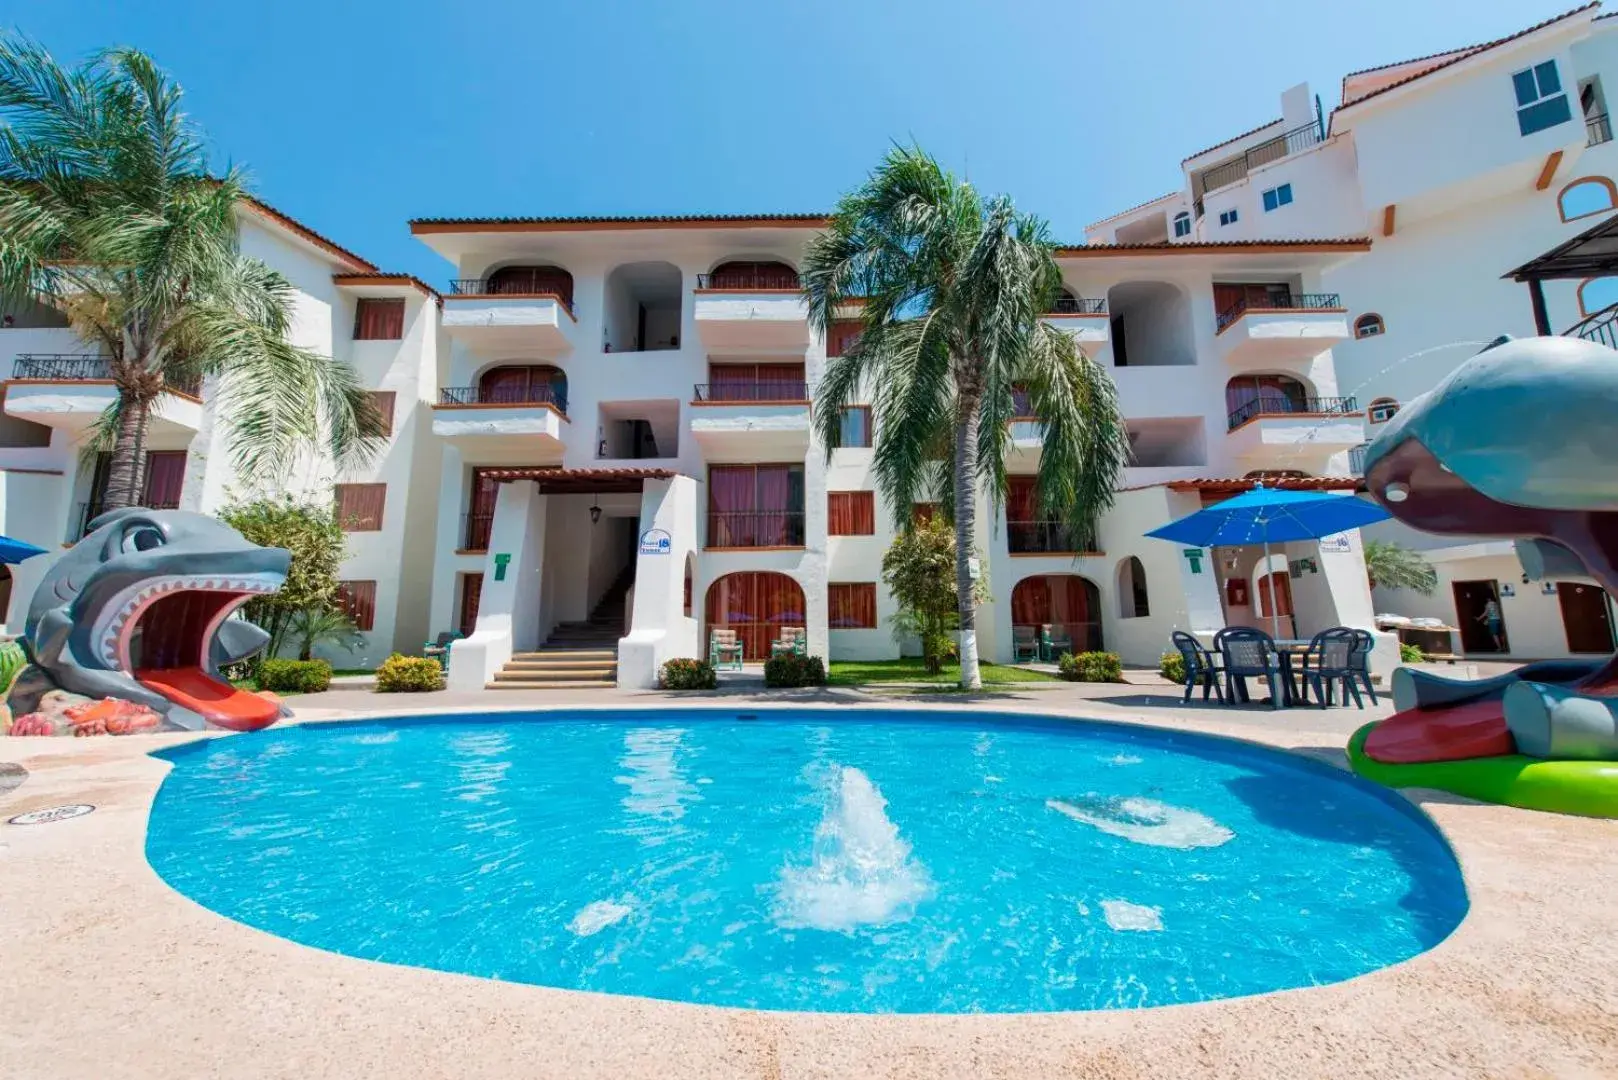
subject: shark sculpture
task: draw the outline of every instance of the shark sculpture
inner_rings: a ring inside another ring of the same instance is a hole
[[[91,531],[54,564],[34,594],[28,613],[23,642],[30,663],[9,696],[13,712],[29,712],[47,690],[60,689],[94,698],[115,698],[146,706],[162,715],[170,727],[197,731],[211,725],[240,731],[265,726],[282,715],[276,701],[233,688],[219,676],[219,667],[262,651],[269,639],[262,629],[231,615],[253,596],[278,591],[285,582],[291,553],[254,544],[216,518],[188,511],[129,508],[105,513],[91,522]]]
[[[1400,520],[1434,534],[1512,538],[1529,577],[1588,577],[1618,596],[1618,444],[1613,437],[1618,410],[1618,352],[1592,341],[1559,337],[1500,341],[1463,364],[1431,391],[1404,407],[1366,452],[1365,481],[1370,494]],[[1515,753],[1537,758],[1607,761],[1618,759],[1618,656],[1604,660],[1535,663],[1495,679],[1463,682],[1402,668],[1393,675],[1394,703],[1403,711],[1376,727],[1364,741],[1365,753],[1377,761],[1399,763],[1443,761]]]

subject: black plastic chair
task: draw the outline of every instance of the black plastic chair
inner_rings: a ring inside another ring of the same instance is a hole
[[[1246,683],[1247,678],[1263,678],[1270,688],[1272,709],[1281,707],[1285,700],[1280,682],[1279,662],[1273,638],[1263,631],[1248,627],[1228,627],[1215,634],[1214,647],[1222,659],[1227,703],[1249,703],[1251,699]]]
[[[1185,675],[1183,702],[1190,702],[1193,690],[1200,685],[1202,689],[1202,701],[1207,701],[1212,690],[1222,705],[1225,701],[1225,696],[1219,682],[1219,668],[1212,654],[1203,648],[1195,637],[1183,631],[1173,631],[1172,640],[1182,659]]]
[[[1333,703],[1332,688],[1341,683],[1345,704],[1351,694],[1358,707],[1364,708],[1356,683],[1353,656],[1360,642],[1354,630],[1344,627],[1337,627],[1318,633],[1312,638],[1299,671],[1302,688],[1301,700],[1307,703],[1309,687],[1313,687],[1318,705],[1323,710]]]
[[[1369,667],[1370,658],[1374,645],[1374,636],[1369,632],[1362,629],[1354,629],[1357,641],[1355,650],[1351,657],[1351,666],[1354,671],[1354,677],[1363,687],[1370,698],[1373,705],[1378,704],[1378,699],[1372,683]]]

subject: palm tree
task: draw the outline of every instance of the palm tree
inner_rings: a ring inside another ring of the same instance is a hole
[[[1421,553],[1394,542],[1377,540],[1365,540],[1363,547],[1363,555],[1369,583],[1373,589],[1380,586],[1392,589],[1407,589],[1424,596],[1430,595],[1436,590],[1437,573]]]
[[[312,605],[300,609],[292,614],[287,629],[289,636],[298,643],[298,660],[311,660],[313,649],[325,643],[351,653],[366,643],[349,614],[337,608],[324,605]]]
[[[962,687],[979,688],[972,559],[977,493],[981,487],[997,506],[1007,494],[1005,460],[1016,391],[1023,391],[1043,424],[1043,444],[1035,490],[1043,516],[1083,529],[1108,507],[1130,450],[1113,383],[1103,370],[1077,350],[1070,336],[1042,322],[1063,285],[1047,229],[1041,219],[1018,213],[1007,196],[988,198],[944,170],[919,148],[894,148],[860,188],[841,199],[828,226],[808,247],[802,277],[811,322],[823,336],[846,311],[859,308],[862,334],[839,358],[831,359],[817,392],[815,423],[824,446],[835,447],[841,408],[868,392],[877,420],[874,460],[877,480],[901,528],[907,526],[917,497],[941,502],[955,525]]]
[[[154,406],[164,391],[216,375],[219,412],[229,416],[228,452],[247,483],[283,477],[298,453],[319,445],[339,464],[354,464],[375,451],[384,425],[349,365],[288,342],[294,289],[282,276],[238,250],[237,213],[245,194],[239,169],[211,178],[201,137],[181,109],[181,91],[145,54],[129,49],[108,50],[69,71],[37,44],[16,35],[0,35],[0,294],[12,301],[33,301],[61,310],[82,340],[104,352],[118,398],[97,427],[92,444],[111,449],[106,509],[138,503],[144,488],[145,446]]]

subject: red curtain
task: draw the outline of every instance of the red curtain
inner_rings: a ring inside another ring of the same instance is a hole
[[[403,335],[405,301],[400,299],[362,298],[357,301],[354,339],[359,340],[400,340]]]
[[[805,370],[802,364],[759,364],[758,368],[759,400],[770,401],[802,401],[806,395]]]
[[[853,344],[862,333],[863,323],[859,320],[842,320],[833,322],[829,328],[826,340],[826,354],[828,358],[841,357]]]
[[[383,420],[384,435],[388,436],[392,435],[396,400],[396,391],[368,391],[369,396]]]
[[[1030,477],[1012,477],[1007,480],[1009,485],[1006,508],[1007,520],[1011,523],[1034,521],[1038,519],[1035,479]]]
[[[571,310],[573,295],[573,280],[568,272],[556,267],[513,266],[500,269],[489,276],[484,287],[489,294],[528,295],[555,295]]]
[[[755,485],[755,469],[751,466],[714,467],[709,470],[709,526],[708,545],[712,547],[755,546],[756,523],[753,516]]]
[[[709,401],[753,401],[764,402],[781,401],[794,402],[805,400],[807,392],[804,366],[800,364],[711,364],[709,370]]]
[[[1102,648],[1101,630],[1099,618],[1099,592],[1094,584],[1076,574],[1034,576],[1018,583],[1012,593],[1012,623],[1018,626],[1031,626],[1037,631],[1044,624],[1051,624],[1054,630],[1066,631],[1075,652],[1096,651]]]
[[[772,572],[743,572],[723,576],[710,586],[706,600],[706,619],[709,629],[729,629],[737,632],[746,660],[767,659],[771,642],[778,640],[783,627],[804,627],[806,622],[804,595],[796,581],[786,575]]]
[[[345,531],[376,531],[382,528],[386,491],[386,483],[336,484],[336,512],[339,523]]]
[[[461,574],[462,586],[458,630],[464,636],[470,636],[475,629],[484,575],[480,572]]]
[[[757,473],[756,507],[759,512],[757,543],[761,546],[789,546],[795,522],[791,520],[791,474],[788,466],[758,466]]]
[[[853,492],[834,492],[828,494],[828,534],[836,536],[865,536],[874,535],[874,493],[867,491]]]
[[[1259,615],[1264,618],[1291,616],[1294,613],[1290,587],[1290,577],[1286,571],[1275,571],[1258,580]],[[1272,590],[1274,595],[1275,609],[1272,613]]]
[[[479,380],[479,400],[484,403],[529,403],[548,402],[564,404],[566,397],[566,376],[559,369],[546,365],[533,366],[502,366],[485,371]]]
[[[872,583],[835,583],[828,586],[829,627],[833,629],[873,629],[877,627],[876,612],[876,585]]]
[[[185,451],[153,452],[147,454],[147,471],[145,480],[144,506],[155,509],[172,509],[178,507],[183,485],[187,455]]]
[[[930,523],[939,512],[939,504],[932,502],[918,502],[913,504],[912,511],[912,524],[918,526]]]
[[[349,615],[358,630],[367,631],[373,630],[377,582],[373,581],[340,581],[336,599],[338,607]]]
[[[708,276],[708,287],[714,289],[744,290],[761,289],[796,289],[800,287],[799,275],[790,267],[779,262],[731,261],[716,267]]]

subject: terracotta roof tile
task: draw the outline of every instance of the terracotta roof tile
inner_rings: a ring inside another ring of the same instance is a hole
[[[487,230],[495,231],[532,231],[674,227],[682,228],[767,226],[777,225],[823,228],[830,219],[827,214],[763,213],[753,214],[607,216],[417,218],[409,222],[412,233]]]
[[[415,276],[405,273],[397,273],[381,271],[370,271],[333,274],[333,283],[340,285],[393,285],[413,287],[433,297],[441,299],[439,292]]]
[[[367,272],[377,272],[378,268],[371,263],[260,199],[249,195],[243,200],[254,211],[298,235],[307,241],[361,270]]]
[[[1088,229],[1152,205],[1182,195],[1181,191],[1175,190],[1105,217],[1089,224],[1085,227]]]
[[[1227,252],[1283,250],[1323,251],[1368,251],[1372,242],[1367,236],[1346,238],[1241,240],[1234,241],[1172,242],[1091,244],[1072,246],[1059,246],[1054,253],[1058,259],[1116,254],[1205,254]]]
[[[1266,128],[1284,123],[1284,118],[1277,118],[1261,124],[1251,129],[1189,155],[1182,159],[1182,164],[1211,151],[1238,141],[1249,136],[1256,134]]]

